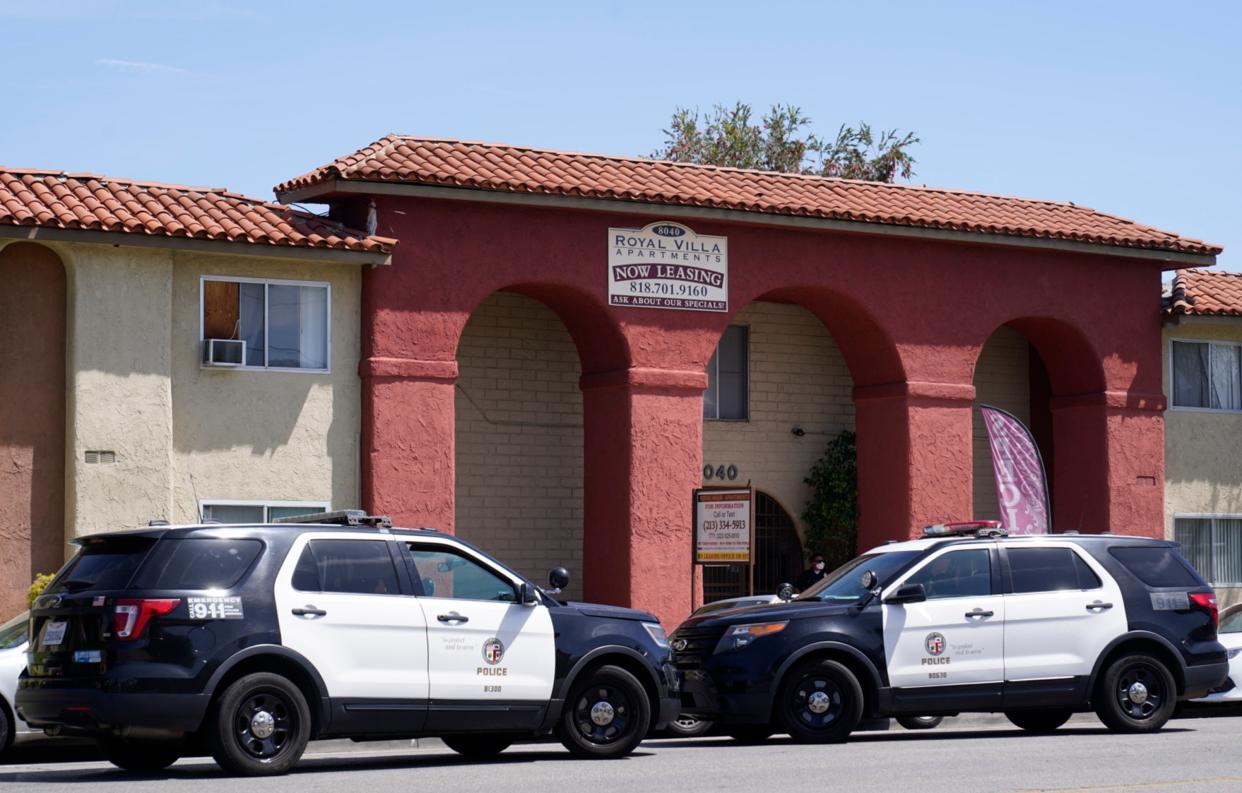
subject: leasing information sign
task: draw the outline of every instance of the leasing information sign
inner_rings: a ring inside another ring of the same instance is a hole
[[[684,225],[669,221],[658,221],[639,229],[609,228],[608,292],[610,305],[621,306],[723,312],[728,312],[727,237],[699,235]]]
[[[751,562],[751,547],[752,489],[704,489],[695,491],[695,563],[720,563],[745,564]]]

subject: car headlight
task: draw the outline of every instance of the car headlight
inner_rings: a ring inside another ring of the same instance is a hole
[[[661,625],[657,623],[643,622],[643,626],[656,644],[663,648],[669,648],[669,643],[667,635],[665,631]]]
[[[721,649],[732,650],[740,649],[747,646],[756,639],[768,635],[778,633],[786,628],[788,621],[747,624],[733,626],[721,640]]]
[[[1231,660],[1237,657],[1242,652],[1242,648],[1232,648],[1227,651],[1227,657]]]

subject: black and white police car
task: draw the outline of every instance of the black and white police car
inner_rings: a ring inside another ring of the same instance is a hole
[[[1064,724],[1073,712],[1093,709],[1112,730],[1130,732],[1158,731],[1169,718],[1178,700],[1200,696],[1221,684],[1227,673],[1226,649],[1217,641],[1217,606],[1213,591],[1169,542],[1136,537],[1063,534],[1009,537],[990,523],[929,526],[925,538],[877,547],[846,564],[789,603],[743,609],[687,620],[671,636],[676,664],[682,673],[682,713],[720,722],[738,739],[760,740],[779,730],[803,742],[843,741],[864,717],[949,715],[964,712],[1003,712],[1017,727],[1048,732]]]
[[[472,757],[497,754],[516,740],[554,733],[572,753],[588,758],[627,755],[652,728],[661,728],[678,713],[677,677],[664,631],[651,614],[617,607],[559,602],[549,595],[568,581],[563,569],[555,569],[548,593],[469,543],[439,532],[391,528],[387,519],[348,512],[306,516],[278,525],[153,527],[81,538],[78,551],[36,602],[31,614],[28,664],[15,699],[18,712],[29,724],[57,733],[94,735],[110,762],[132,771],[164,768],[183,754],[204,748],[228,772],[253,776],[286,772],[313,738],[341,737],[359,739],[440,736],[450,748]]]

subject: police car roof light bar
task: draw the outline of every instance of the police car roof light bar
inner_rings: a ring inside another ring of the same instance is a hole
[[[976,520],[933,524],[923,528],[924,537],[953,536],[965,536],[974,535],[986,537],[991,536],[1007,536],[1007,532],[1003,528],[1000,521],[992,520]]]
[[[390,517],[385,515],[368,515],[364,510],[339,510],[341,511],[315,513],[277,518],[271,522],[281,524],[316,524],[350,526],[374,526],[384,528],[391,528],[392,524]]]

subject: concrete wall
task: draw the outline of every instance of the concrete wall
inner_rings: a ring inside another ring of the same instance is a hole
[[[473,313],[462,334],[457,356],[459,373],[456,384],[456,534],[490,552],[537,582],[543,582],[550,567],[563,564],[572,574],[567,596],[578,599],[582,594],[583,484],[583,399],[579,388],[580,364],[574,341],[557,315],[539,301],[516,294],[496,293],[485,300]]]
[[[985,427],[978,406],[983,403],[1009,411],[1030,426],[1030,348],[1026,338],[1012,328],[1000,327],[988,340],[980,354],[974,377],[976,392],[975,407],[972,412],[973,492],[973,515],[960,518],[1000,519],[990,448]]]
[[[67,467],[65,530],[67,536],[143,524],[154,517],[189,523],[198,518],[198,500],[327,500],[336,509],[359,504],[358,439],[360,381],[358,377],[360,271],[353,265],[180,252],[165,249],[60,244],[52,246],[65,262],[69,283]],[[331,286],[331,373],[204,370],[199,365],[199,279],[202,274],[328,282]],[[86,463],[88,450],[114,452],[114,462]]]
[[[1217,340],[1242,342],[1242,318],[1182,317],[1177,325],[1165,326],[1162,346],[1164,386],[1170,405],[1165,415],[1165,528],[1169,539],[1173,537],[1174,516],[1181,514],[1242,515],[1242,412],[1183,409],[1172,407],[1172,385],[1170,381],[1170,340]],[[1242,588],[1220,588],[1218,595],[1222,607],[1242,602]]]
[[[707,485],[750,484],[772,496],[791,515],[801,537],[806,533],[800,516],[811,493],[803,481],[831,439],[844,430],[854,430],[853,384],[841,352],[822,322],[807,310],[795,305],[755,301],[738,313],[731,324],[749,326],[749,421],[705,421],[703,429],[703,467],[737,466],[737,480],[703,479]],[[795,426],[806,432],[800,438],[791,432]]]

